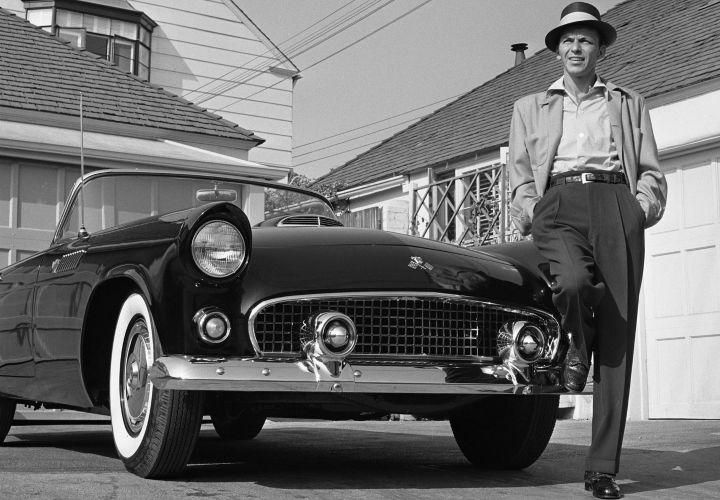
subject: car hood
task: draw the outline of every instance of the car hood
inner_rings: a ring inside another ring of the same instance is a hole
[[[242,282],[247,297],[254,296],[259,299],[271,296],[364,291],[426,291],[462,294],[497,301],[520,304],[536,301],[537,291],[545,285],[520,265],[503,258],[421,238],[380,231],[350,228],[258,228],[253,230],[252,257]]]

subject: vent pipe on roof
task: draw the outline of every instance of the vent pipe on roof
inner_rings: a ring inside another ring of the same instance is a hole
[[[523,62],[526,59],[525,52],[528,48],[528,43],[516,43],[511,45],[511,49],[515,54],[515,61],[514,65],[516,66]]]

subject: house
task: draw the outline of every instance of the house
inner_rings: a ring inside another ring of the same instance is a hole
[[[143,12],[124,0],[65,1],[0,0],[0,163],[0,268],[47,246],[71,185],[79,177],[81,136],[86,169],[149,166],[173,170],[195,168],[275,180],[285,180],[290,172],[291,96],[295,68],[231,1],[156,2],[143,4]],[[215,79],[239,63],[234,56],[248,46],[242,57],[257,53],[263,65],[258,67],[258,82],[233,81],[229,89],[218,92]],[[204,109],[179,96],[204,84],[203,95],[233,102],[221,115]],[[276,95],[253,101],[234,99],[248,88],[275,85]],[[251,124],[262,131],[245,129],[228,120],[227,115]],[[209,63],[192,54],[201,45]],[[39,27],[25,20],[29,16]],[[263,165],[253,159],[268,160]],[[221,46],[234,46],[230,52]]]
[[[635,418],[720,418],[720,386],[713,382],[720,377],[720,366],[715,359],[715,349],[720,350],[720,116],[720,2],[716,0],[625,0],[602,17],[617,28],[619,38],[599,64],[599,73],[610,81],[636,89],[648,99],[662,167],[668,179],[669,195],[665,219],[646,232],[646,262],[637,336],[629,417]],[[508,199],[503,166],[513,102],[519,97],[546,89],[562,72],[552,52],[542,50],[316,181],[325,184],[338,183],[346,186],[336,194],[342,206],[355,213],[371,210],[380,213],[383,229],[442,239],[460,244],[472,244],[515,238],[502,208]]]
[[[248,159],[273,166],[290,167],[292,160],[292,100],[294,84],[299,77],[299,70],[240,8],[236,0],[0,0],[0,6],[67,41],[114,63],[119,68],[238,124],[262,137],[264,141],[249,152]]]

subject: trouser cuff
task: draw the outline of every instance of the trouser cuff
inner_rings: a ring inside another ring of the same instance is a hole
[[[617,474],[619,468],[617,463],[613,460],[592,459],[588,458],[586,461],[586,465],[585,470],[588,471],[599,472],[609,474]]]

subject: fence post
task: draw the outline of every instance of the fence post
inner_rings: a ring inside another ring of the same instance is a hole
[[[417,235],[417,217],[415,212],[416,208],[415,206],[416,196],[416,188],[415,184],[410,181],[410,177],[408,175],[408,189],[409,197],[408,224],[408,235]]]
[[[501,178],[500,187],[501,191],[500,200],[500,243],[506,243],[507,221],[507,192],[508,188],[507,169],[507,163],[509,151],[509,147],[500,147],[500,165],[501,173],[500,171]]]

